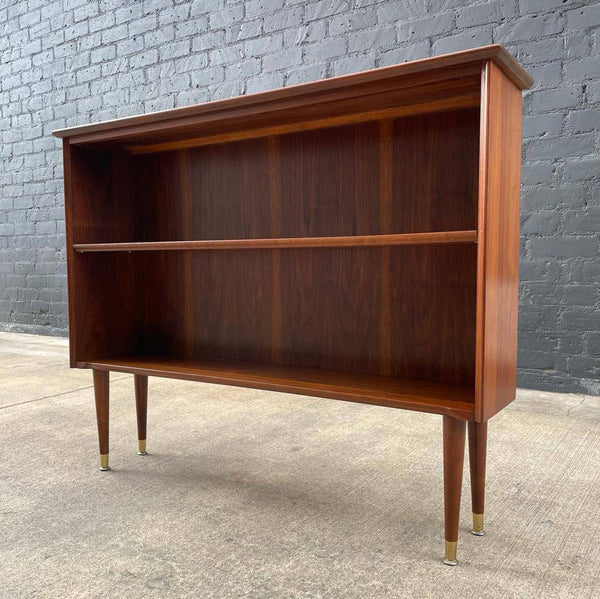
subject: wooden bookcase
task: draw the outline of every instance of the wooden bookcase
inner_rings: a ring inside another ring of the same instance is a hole
[[[521,123],[521,91],[531,86],[531,78],[500,45],[487,47],[233,99],[56,131],[63,138],[71,367],[93,368],[102,469],[108,469],[108,371],[134,373],[140,452],[145,455],[147,376],[161,376],[288,392],[443,414],[446,539],[446,563],[455,563],[466,422],[469,428],[475,533],[482,531],[486,422],[515,396]]]

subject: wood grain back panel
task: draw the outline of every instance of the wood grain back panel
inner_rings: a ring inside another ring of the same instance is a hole
[[[465,109],[394,120],[393,134],[393,192],[391,222],[392,231],[398,233],[422,231],[460,230],[475,229],[477,224],[479,124],[479,109]]]
[[[379,199],[379,128],[377,122],[357,125],[318,130],[282,136],[280,144],[281,158],[282,211],[281,236],[286,237],[380,234]]]
[[[380,310],[381,250],[372,248],[296,250],[281,251],[281,310],[282,314],[281,353],[281,362],[300,366],[373,373],[378,375],[381,371],[381,360],[379,338]]]
[[[192,197],[194,210],[192,216],[192,236],[196,239],[222,239],[270,237],[269,164],[269,151],[268,138],[228,144],[221,144],[190,151],[192,176]]]
[[[186,252],[158,252],[133,254],[137,276],[137,297],[139,353],[186,359],[225,359],[387,375],[469,385],[474,385],[475,351],[475,329],[474,324],[476,256],[475,245],[386,248],[327,248],[278,250],[277,262],[270,250],[244,250],[225,252],[191,252],[190,271],[186,274]],[[382,279],[389,275],[389,291],[382,294]],[[383,326],[390,346],[381,344]]]
[[[70,226],[73,243],[82,243],[130,241],[135,240],[134,223],[138,215],[131,199],[131,155],[123,149],[118,149],[108,152],[101,152],[73,146],[70,149],[70,170],[72,201]]]
[[[195,336],[193,315],[189,313],[187,299],[192,279],[191,274],[186,267],[190,252],[154,252],[150,254],[131,255],[134,262],[134,274],[130,284],[135,285],[135,327],[137,344],[136,351],[143,355],[177,355],[188,358],[191,338]]]
[[[475,376],[475,357],[476,247],[472,245],[454,245],[392,248],[390,256],[391,373],[396,376],[435,380],[468,385],[473,385]]]
[[[129,254],[84,255],[75,254],[73,267],[74,275],[71,280],[75,287],[70,308],[73,312],[74,329],[76,333],[74,347],[74,358],[75,362],[92,360],[103,356],[126,354],[130,352],[137,346],[138,340],[136,324],[138,316],[137,306],[140,299],[140,291],[136,281],[136,260]]]
[[[192,258],[192,287],[191,291],[195,322],[194,337],[194,354],[212,358],[270,362],[272,354],[272,330],[276,321],[272,320],[274,274],[272,253],[266,250],[249,251],[234,251],[230,256],[223,252],[196,252]]]
[[[186,151],[147,156],[145,160],[133,160],[136,185],[134,192],[134,201],[136,208],[135,225],[134,223],[136,241],[158,241],[181,240],[186,238],[185,232],[189,229],[191,203],[190,199],[191,187],[186,173],[189,168],[189,159]]]
[[[136,241],[152,241],[267,238],[271,237],[271,224],[269,192],[269,139],[260,139],[179,151],[160,153],[139,157],[134,160],[136,180],[140,182],[135,194],[137,207],[136,232]]]
[[[135,263],[136,307],[137,353],[148,356],[177,357],[182,359],[207,358],[271,362],[272,305],[273,270],[272,251],[260,251],[244,252],[242,259],[239,252],[155,252],[132,255]]]

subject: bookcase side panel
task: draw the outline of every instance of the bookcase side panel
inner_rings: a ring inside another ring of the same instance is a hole
[[[75,266],[75,252],[72,246],[73,242],[72,221],[72,188],[71,165],[71,146],[68,138],[64,138],[62,143],[63,155],[64,185],[65,232],[66,240],[67,273],[68,291],[68,309],[69,331],[69,351],[70,367],[75,367],[77,359],[77,330],[75,322],[75,302],[74,291],[77,285],[77,276]]]
[[[482,145],[481,161],[478,275],[478,358],[476,382],[476,420],[485,422],[514,399],[516,391],[516,366],[517,344],[520,180],[521,160],[521,117],[522,99],[521,92],[492,61],[484,66],[482,81]]]

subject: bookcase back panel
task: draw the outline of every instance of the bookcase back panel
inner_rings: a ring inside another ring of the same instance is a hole
[[[280,207],[279,226],[282,237],[377,234],[381,232],[381,220],[379,195],[381,158],[380,153],[380,124],[376,122],[358,125],[310,131],[278,137],[274,169],[279,178],[281,193],[278,202]]]
[[[136,201],[139,214],[147,214],[136,222],[136,233],[138,241],[159,241],[193,239],[236,239],[271,237],[271,215],[269,185],[269,143],[267,138],[230,144],[220,144],[199,149],[168,152],[136,158],[136,179],[139,183]]]
[[[106,253],[93,255],[73,254],[70,274],[71,282],[77,292],[70,299],[73,318],[69,332],[74,361],[86,361],[102,357],[131,353],[136,347],[138,340],[138,330],[137,323],[139,316],[140,289],[138,285],[139,264],[134,255]]]
[[[476,307],[476,245],[471,245],[396,248],[390,251],[389,284],[390,288],[391,374],[396,376],[411,377],[469,384],[473,384],[475,373],[475,349],[476,327],[474,316]]]
[[[473,245],[392,248],[264,250],[213,252],[156,252],[136,255],[137,352],[189,359],[228,359],[362,372],[467,384],[474,383],[475,337],[474,326],[476,251]]]
[[[111,152],[101,152],[78,147],[70,147],[71,197],[70,223],[73,243],[82,243],[135,241],[135,221],[139,216],[132,201],[131,183],[131,156],[125,151],[118,149]]]
[[[136,208],[135,236],[138,241],[359,235],[476,229],[479,114],[477,109],[462,109],[390,120],[371,122],[139,156],[134,157],[134,189]]]
[[[436,113],[395,120],[393,131],[393,187],[391,225],[393,232],[404,233],[418,231],[462,230],[477,229],[478,168],[479,154],[479,109],[467,109],[459,111]]]

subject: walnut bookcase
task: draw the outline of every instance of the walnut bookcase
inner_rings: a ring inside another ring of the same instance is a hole
[[[63,139],[69,292],[70,366],[93,369],[102,470],[108,468],[108,372],[134,373],[140,454],[146,453],[147,376],[161,376],[296,393],[434,413],[443,415],[446,563],[455,564],[465,433],[468,421],[475,533],[482,533],[487,420],[513,400],[515,394],[521,120],[521,91],[532,84],[529,76],[500,45],[487,47],[238,98],[56,131]]]

